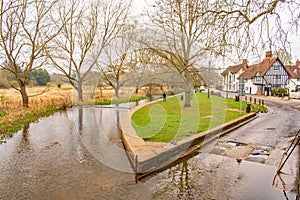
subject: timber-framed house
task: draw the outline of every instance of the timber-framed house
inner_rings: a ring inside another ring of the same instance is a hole
[[[291,75],[277,56],[273,57],[271,51],[267,51],[265,59],[261,62],[250,66],[239,76],[239,79],[242,78],[245,80],[245,92],[251,94],[258,94],[271,95],[272,88],[288,88],[289,82]]]

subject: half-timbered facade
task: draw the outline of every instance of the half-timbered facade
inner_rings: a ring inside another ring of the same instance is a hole
[[[258,94],[271,95],[271,90],[274,88],[287,88],[289,84],[290,77],[290,73],[288,71],[282,63],[277,57],[273,57],[271,51],[268,51],[264,60],[260,63],[252,65],[239,76],[239,80],[241,78],[245,79],[245,92],[251,94]]]

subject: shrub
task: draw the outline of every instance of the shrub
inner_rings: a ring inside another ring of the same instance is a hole
[[[6,112],[2,111],[0,111],[0,117],[4,117],[6,114]]]
[[[276,92],[278,92],[276,88],[273,88],[272,91],[271,91],[273,96],[275,96],[279,93]]]
[[[37,83],[37,85],[42,86],[46,86],[48,82],[49,84],[50,80],[50,76],[48,72],[46,71],[48,70],[43,69],[40,69],[32,71],[30,75],[35,78],[35,79]]]
[[[287,90],[284,88],[279,88],[277,92],[279,96],[280,95],[281,96],[285,96],[287,94]]]

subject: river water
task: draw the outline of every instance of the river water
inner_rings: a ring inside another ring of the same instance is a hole
[[[126,104],[115,107],[99,107],[95,106],[83,107],[74,107],[65,111],[58,112],[48,118],[43,118],[20,131],[0,146],[0,199],[111,199],[240,199],[245,200],[250,199],[296,199],[297,190],[291,191],[295,186],[297,158],[299,158],[299,148],[292,156],[292,160],[285,169],[285,174],[274,178],[276,171],[276,166],[247,161],[237,162],[235,159],[215,154],[199,153],[192,157],[186,159],[144,179],[136,182],[131,165],[124,150],[118,127],[120,119],[125,112],[135,104]]]

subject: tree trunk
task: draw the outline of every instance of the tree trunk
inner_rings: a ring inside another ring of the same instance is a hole
[[[116,98],[119,98],[119,88],[118,83],[117,86],[113,89],[115,90],[115,94]]]
[[[190,85],[188,81],[185,81],[185,101],[184,105],[185,109],[187,107],[191,107],[191,102],[190,104],[191,98],[191,90]]]
[[[78,91],[78,99],[79,101],[83,101],[83,87],[81,81],[79,81],[78,84],[77,93]]]
[[[135,90],[135,93],[138,94],[139,92],[139,82],[137,82]]]
[[[24,108],[29,108],[29,98],[26,90],[26,86],[22,84],[20,84],[20,92],[22,96],[22,103]]]

